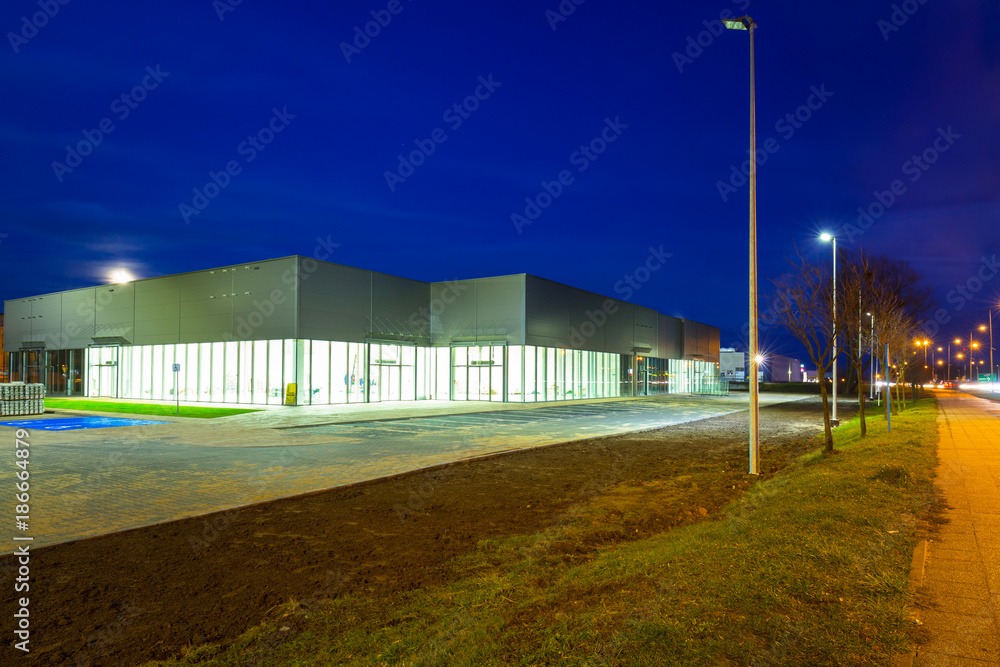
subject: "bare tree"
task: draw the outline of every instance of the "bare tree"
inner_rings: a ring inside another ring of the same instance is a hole
[[[855,255],[846,255],[840,259],[841,271],[838,281],[838,312],[843,313],[838,319],[838,327],[843,337],[842,351],[852,366],[857,379],[860,431],[862,438],[867,434],[867,430],[863,376],[866,354],[871,356],[869,352],[874,347],[872,328],[863,313],[887,312],[890,301],[888,294],[883,290],[877,289],[875,282],[875,274],[870,267],[870,259],[860,251]]]
[[[890,358],[885,365],[887,388],[887,399],[891,399],[892,393],[888,383],[894,374],[895,377],[895,400],[892,404],[894,414],[898,414],[900,408],[905,408],[905,396],[900,390],[906,379],[906,351],[915,328],[915,324],[912,318],[900,308],[891,306],[883,312],[877,314],[876,327],[881,344],[888,347]],[[890,364],[893,359],[896,364]]]
[[[817,265],[806,260],[796,247],[794,258],[788,260],[793,270],[772,281],[775,288],[771,298],[772,310],[775,314],[775,321],[787,328],[790,332],[804,347],[818,370],[824,417],[825,455],[834,453],[826,375],[830,366],[833,343],[832,330],[832,317],[833,307],[831,275],[826,265]]]

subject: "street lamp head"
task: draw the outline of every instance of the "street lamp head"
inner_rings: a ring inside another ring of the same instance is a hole
[[[828,242],[834,239],[835,237],[831,234],[827,232],[822,232],[819,237],[821,241]]]
[[[961,339],[960,338],[956,338],[954,341],[955,344],[959,344],[961,343]]]
[[[757,26],[753,19],[747,15],[735,19],[725,20],[722,21],[727,29],[740,30],[747,31],[756,28]]]
[[[980,325],[979,328],[980,331],[985,331],[987,330],[987,326],[985,325]]]

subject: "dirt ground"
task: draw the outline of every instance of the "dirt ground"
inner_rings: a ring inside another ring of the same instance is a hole
[[[624,525],[615,539],[634,539],[697,520],[707,520],[752,482],[745,474],[748,414],[739,413],[641,433],[599,438],[494,456],[404,475],[32,551],[30,589],[31,653],[25,656],[8,642],[0,657],[0,663],[26,665],[132,665],[177,654],[182,647],[209,642],[225,643],[261,621],[278,605],[293,599],[310,603],[344,594],[382,596],[443,583],[458,576],[449,559],[475,550],[478,539],[545,530],[561,512],[609,485],[671,480],[693,470],[718,469],[718,485],[678,489],[666,499],[656,497],[663,510],[640,526]],[[822,429],[819,398],[761,409],[762,474],[772,475]],[[0,559],[0,585],[5,591],[0,606],[6,637],[10,637],[17,563],[10,556]],[[841,418],[850,418],[855,412],[842,404]]]

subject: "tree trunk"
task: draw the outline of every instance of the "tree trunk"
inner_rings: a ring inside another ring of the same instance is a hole
[[[905,383],[907,382],[905,367],[900,372],[900,381],[897,385],[897,390],[900,397],[901,405],[901,410],[905,410],[907,407],[907,399],[905,389]]]
[[[832,433],[830,421],[830,409],[827,386],[825,381],[820,383],[821,387],[821,393],[823,408],[824,430],[825,443],[823,452],[829,454],[834,452]]]

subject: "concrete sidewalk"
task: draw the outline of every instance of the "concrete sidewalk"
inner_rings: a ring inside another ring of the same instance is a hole
[[[922,592],[927,593],[928,608],[918,610],[917,616],[929,632],[932,640],[920,648],[913,664],[923,667],[934,665],[1000,665],[1000,468],[1000,404],[964,394],[938,391],[939,460],[936,481],[948,508],[942,516],[948,520],[928,543],[925,556]]]

